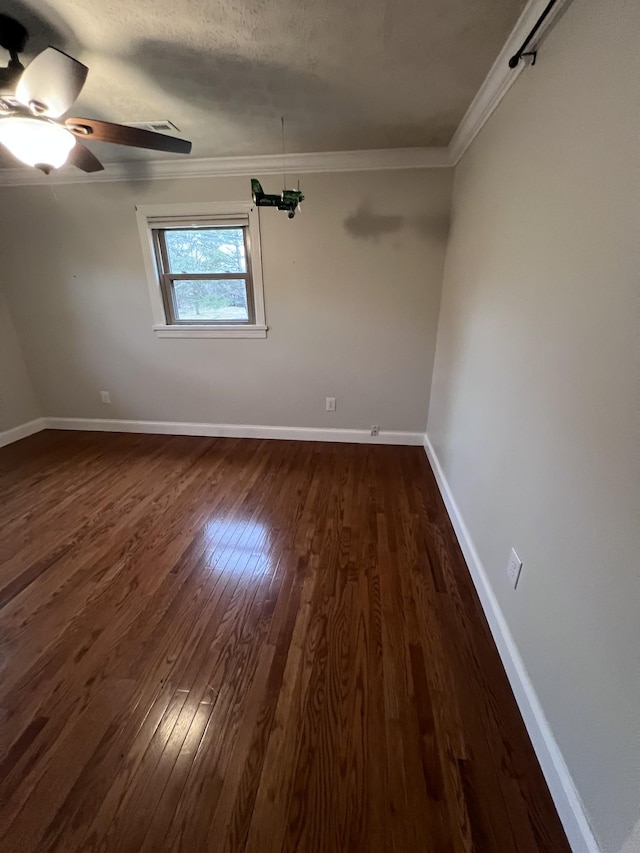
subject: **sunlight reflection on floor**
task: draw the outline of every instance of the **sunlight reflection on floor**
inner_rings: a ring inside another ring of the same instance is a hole
[[[272,574],[275,564],[271,550],[272,546],[271,532],[267,524],[252,518],[246,519],[224,516],[214,516],[206,523],[204,532],[208,539],[206,564],[220,571],[256,575]]]

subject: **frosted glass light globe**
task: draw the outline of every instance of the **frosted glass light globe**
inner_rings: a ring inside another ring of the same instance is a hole
[[[75,136],[66,128],[43,119],[21,116],[15,116],[0,119],[0,142],[16,157],[29,166],[45,167],[44,171],[53,168],[59,168],[65,163],[75,143]]]

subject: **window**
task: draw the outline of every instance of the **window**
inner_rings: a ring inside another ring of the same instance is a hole
[[[225,205],[154,205],[138,206],[137,213],[143,247],[156,334],[161,337],[265,337],[267,329],[265,323],[257,210],[249,202]]]
[[[248,269],[248,248],[245,225],[222,225],[208,225],[152,229],[166,316],[170,324],[212,323],[255,323],[252,293],[251,275]]]

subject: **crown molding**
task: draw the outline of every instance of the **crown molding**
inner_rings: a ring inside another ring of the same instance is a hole
[[[222,177],[227,176],[259,176],[283,173],[283,155],[262,155],[258,156],[241,156],[153,161],[136,161],[124,163],[107,164],[104,171],[90,174],[68,167],[47,176],[35,169],[18,167],[0,170],[0,186],[37,185],[53,185],[92,182],[116,182],[120,181]],[[448,148],[443,147],[412,148],[288,154],[286,158],[286,172],[291,175],[332,172],[368,171],[450,167]]]
[[[456,165],[498,105],[524,69],[531,66],[527,60],[522,60],[515,69],[511,69],[508,64],[509,60],[518,50],[548,4],[548,0],[529,0],[475,97],[461,121],[449,145],[450,165]],[[538,48],[556,21],[573,0],[558,0],[546,19],[543,26],[532,43],[533,49]]]

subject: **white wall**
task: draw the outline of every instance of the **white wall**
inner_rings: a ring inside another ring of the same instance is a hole
[[[0,287],[0,433],[26,423],[40,416],[40,412],[24,357],[2,289]]]
[[[450,207],[451,169],[305,175],[301,186],[307,197],[302,213],[291,222],[283,213],[268,209],[260,211],[268,336],[266,340],[156,339],[133,206],[143,203],[250,199],[249,178],[62,185],[53,187],[19,187],[2,189],[3,204],[12,212],[0,235],[0,246],[10,305],[46,416],[52,416],[368,429],[374,423],[383,430],[424,431],[427,410],[423,367],[431,373]],[[337,397],[337,412],[325,413],[325,396]],[[100,402],[99,390],[110,390],[113,403],[109,408]],[[278,177],[263,180],[266,191],[278,188]]]
[[[640,7],[636,0],[575,0],[546,42],[535,66],[523,73],[456,169],[450,242],[447,257],[428,430],[431,441],[603,850],[618,853],[630,837],[640,813],[640,414],[638,394],[640,371],[639,138],[638,63]],[[525,562],[517,592],[510,588],[505,570],[512,544]]]

